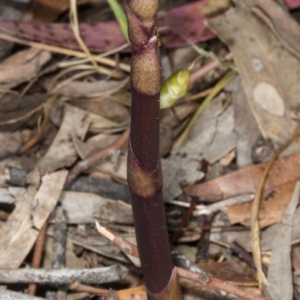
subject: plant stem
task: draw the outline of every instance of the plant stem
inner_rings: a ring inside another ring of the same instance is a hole
[[[161,68],[159,50],[159,43],[155,21],[160,0],[126,0],[125,5],[129,31],[129,36],[132,46],[131,78],[132,98],[131,128],[128,151],[128,184],[131,192],[134,220],[136,228],[136,233],[142,268],[148,295],[148,299],[168,299],[176,300],[182,299],[181,290],[177,281],[177,274],[172,262],[166,224],[162,191],[162,174],[159,153],[159,97],[161,86]]]

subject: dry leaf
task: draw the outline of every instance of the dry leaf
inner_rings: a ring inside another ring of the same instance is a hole
[[[36,93],[30,95],[20,96],[14,93],[8,93],[3,95],[2,96],[0,102],[0,125],[2,130],[6,130],[13,131],[30,118],[32,115],[41,110],[44,105],[49,97],[46,94]]]
[[[37,237],[39,231],[56,205],[65,182],[68,172],[64,170],[43,176],[41,186],[37,193],[34,187],[29,187],[27,191],[16,204],[16,207],[9,217],[6,223],[0,228],[0,268],[18,268],[30,251]]]
[[[267,24],[263,22],[253,13],[252,9],[259,9],[258,4],[259,0],[243,0],[241,1],[234,1],[236,5],[228,10],[224,14],[210,20],[209,25],[230,48],[233,54],[236,65],[242,80],[243,86],[248,99],[249,104],[264,138],[272,140],[275,147],[285,142],[293,133],[297,124],[292,118],[292,111],[298,111],[300,87],[297,79],[300,75],[300,60],[282,45]],[[268,1],[268,11],[284,10],[274,1]],[[294,153],[300,150],[300,143],[291,146],[285,153]],[[288,22],[292,18],[287,12],[283,12],[284,17],[278,23]],[[297,39],[300,41],[300,35],[298,29]]]
[[[130,115],[127,109],[122,105],[113,101],[105,99],[97,98],[90,98],[92,99],[87,99],[76,101],[73,100],[72,103],[73,104],[96,115],[98,115],[117,124],[122,124],[131,122],[130,121]],[[108,128],[109,126],[106,125]]]
[[[72,233],[70,230],[68,233],[68,240],[72,242],[75,245],[81,246],[85,249],[92,251],[105,257],[111,258],[114,260],[116,260],[124,263],[128,263],[128,259],[124,256],[121,250],[111,243],[107,238],[99,236],[99,233],[95,236],[85,236],[81,234]]]
[[[0,203],[3,204],[8,204],[10,205],[15,204],[15,198],[18,197],[22,196],[25,193],[26,189],[21,187],[9,187],[7,188],[0,188]]]
[[[79,98],[85,97],[83,98],[91,97],[108,96],[117,91],[126,85],[129,81],[129,77],[123,80],[119,81],[115,80],[103,80],[90,82],[84,81],[73,81],[66,84],[61,87],[53,93],[61,95],[68,97]]]
[[[64,191],[61,195],[60,202],[64,210],[67,215],[68,223],[73,224],[94,223],[95,219],[96,218],[107,221],[128,224],[133,224],[133,219],[132,215],[131,206],[123,202],[109,199],[95,194],[89,193],[78,192],[68,191]]]
[[[204,175],[199,169],[201,161],[203,157],[211,163],[216,161],[236,147],[236,137],[234,131],[234,113],[232,105],[224,105],[223,100],[225,99],[224,94],[220,94],[204,111],[196,121],[195,125],[192,127],[187,140],[181,147],[172,152],[170,156],[162,160],[162,166],[164,174],[164,195],[166,200],[172,200],[182,193],[179,183],[184,180],[190,185],[201,179]]]
[[[6,59],[0,65],[0,89],[10,89],[17,86],[22,83],[30,80],[35,77],[40,70],[43,65],[51,59],[51,54],[50,52],[32,48],[20,51]]]
[[[80,109],[73,106],[67,105],[65,109],[65,114],[60,128],[55,138],[45,156],[38,162],[37,166],[41,173],[42,174],[49,172],[72,165],[77,159],[77,154],[74,148],[71,136],[72,132],[81,139],[83,139],[88,130],[90,122],[90,117],[88,113]]]
[[[275,223],[279,221],[290,199],[293,189],[296,180],[300,179],[300,175],[298,171],[298,164],[300,157],[300,153],[276,161],[273,166],[270,172],[264,188],[263,196],[263,200],[261,205],[259,217],[261,228]],[[185,188],[185,191],[193,195],[199,196],[202,199],[208,201],[215,201],[247,193],[255,193],[259,180],[266,164],[259,164],[242,169],[220,177],[200,184],[196,184]],[[225,210],[231,222],[234,223],[248,222],[251,217],[251,203],[231,206]]]
[[[91,171],[90,175],[96,177],[98,173],[102,173],[107,174],[114,178],[117,178],[122,181],[126,181],[127,179],[127,152],[123,155],[116,151],[108,160],[101,161],[98,165],[91,169]]]
[[[255,274],[254,270],[245,263],[232,259],[234,260],[219,262],[211,262],[199,265],[199,267],[208,273],[213,275],[219,279],[226,281],[237,282],[255,282]]]

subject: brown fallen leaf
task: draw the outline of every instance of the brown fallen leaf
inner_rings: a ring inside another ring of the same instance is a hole
[[[208,273],[220,279],[227,281],[236,282],[241,284],[244,283],[251,283],[251,282],[255,284],[256,279],[255,278],[255,271],[245,263],[237,260],[229,260],[231,261],[216,262],[212,262],[200,264],[199,267]]]
[[[127,109],[121,104],[99,97],[100,98],[96,97],[98,98],[85,99],[82,102],[82,98],[78,100],[73,100],[72,103],[73,104],[78,107],[90,112],[98,115],[108,119],[119,124],[125,123],[129,123],[130,121],[130,115]]]
[[[128,83],[129,79],[130,78],[126,78],[120,81],[114,80],[103,80],[91,82],[81,81],[75,81],[63,83],[63,84],[59,83],[60,87],[57,88],[53,91],[50,92],[68,97],[79,98],[85,97],[83,98],[92,97],[109,96],[123,87]]]
[[[15,87],[24,82],[27,82],[36,76],[36,75],[40,70],[43,65],[51,59],[51,54],[50,52],[32,48],[20,51],[3,61],[0,65],[0,89],[6,90]]]
[[[300,179],[299,166],[300,152],[291,156],[276,161],[271,169],[264,188],[262,201],[260,209],[260,226],[263,227],[273,224],[279,221],[289,202],[296,180]],[[246,193],[255,193],[260,178],[266,165],[265,163],[248,167],[206,182],[189,186],[185,188],[186,192],[193,195],[198,196],[203,200],[212,202]],[[237,205],[231,206],[225,209],[231,223],[239,223],[248,222],[251,217],[251,203]]]

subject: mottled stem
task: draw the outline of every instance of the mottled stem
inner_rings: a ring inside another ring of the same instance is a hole
[[[132,99],[131,128],[128,151],[128,183],[131,193],[138,246],[142,265],[142,269],[147,289],[148,299],[169,299],[176,300],[182,299],[181,291],[177,279],[177,274],[172,263],[166,225],[162,191],[162,176],[159,153],[159,97],[161,86],[161,69],[159,49],[159,40],[155,23],[159,0],[126,0],[125,5],[129,31],[129,36],[132,46],[131,77]]]

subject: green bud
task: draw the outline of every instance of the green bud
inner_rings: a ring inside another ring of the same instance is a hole
[[[180,98],[184,96],[187,92],[189,84],[190,78],[190,70],[188,69],[184,69],[175,74],[170,76],[169,78],[164,81],[160,94],[160,108],[163,109],[171,106]]]

